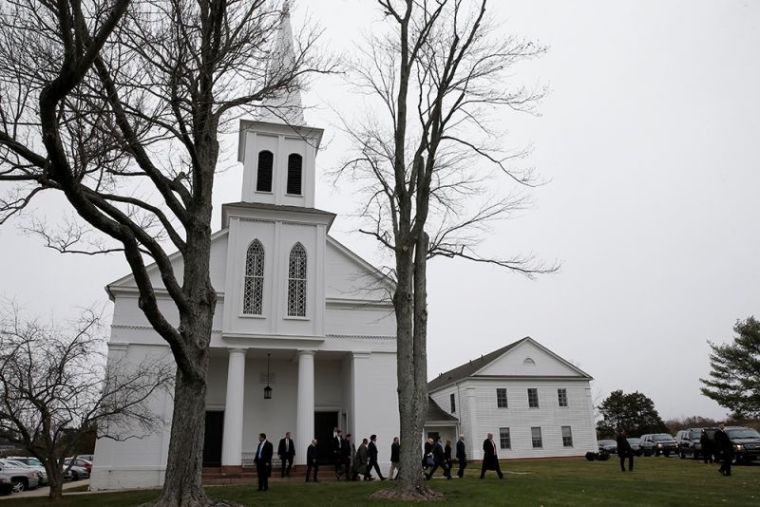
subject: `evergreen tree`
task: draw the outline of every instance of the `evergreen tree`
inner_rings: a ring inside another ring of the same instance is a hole
[[[710,342],[711,351],[710,358],[711,371],[708,379],[700,379],[704,386],[701,390],[702,394],[714,400],[720,405],[732,411],[732,417],[738,419],[760,417],[760,322],[751,316],[744,321],[737,321],[734,327],[736,335],[732,344],[717,344]]]

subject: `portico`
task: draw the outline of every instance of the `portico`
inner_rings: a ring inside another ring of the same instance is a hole
[[[258,434],[264,432],[275,447],[286,431],[290,431],[294,439],[296,452],[294,464],[305,464],[305,451],[313,437],[319,440],[320,456],[329,456],[329,441],[334,427],[363,436],[383,430],[377,422],[378,407],[372,406],[385,396],[373,396],[369,385],[374,379],[369,370],[372,360],[372,352],[334,351],[320,351],[313,349],[264,349],[252,348],[215,349],[210,365],[210,381],[207,405],[209,412],[218,414],[218,418],[207,418],[207,424],[218,424],[222,419],[221,461],[217,462],[219,451],[214,449],[220,442],[213,442],[214,428],[207,428],[211,440],[207,439],[206,466],[221,466],[228,471],[250,465],[256,448]],[[272,389],[272,399],[265,399],[264,388],[268,384]],[[270,376],[267,380],[267,353],[269,357]],[[378,360],[388,353],[377,353]],[[395,406],[386,407],[395,410]]]

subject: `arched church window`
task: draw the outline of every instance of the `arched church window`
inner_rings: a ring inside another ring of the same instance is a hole
[[[289,155],[288,160],[287,190],[287,194],[301,195],[302,191],[302,156],[294,153]]]
[[[262,315],[263,299],[264,263],[264,250],[260,240],[254,240],[249,246],[246,255],[243,300],[243,314],[250,315]]]
[[[258,159],[258,165],[256,189],[257,191],[266,192],[272,192],[273,158],[272,151],[264,150],[259,152]]]
[[[288,285],[288,316],[306,316],[306,285],[307,261],[306,250],[300,242],[295,244],[291,250],[289,258]]]

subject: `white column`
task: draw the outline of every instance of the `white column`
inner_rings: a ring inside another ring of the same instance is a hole
[[[465,434],[467,454],[468,459],[482,459],[482,443],[485,438],[485,434],[480,435],[477,425],[477,408],[476,389],[473,387],[466,387],[464,391],[466,403],[463,409],[467,410],[465,419],[467,428],[462,428],[462,433]]]
[[[306,464],[306,451],[309,444],[314,437],[314,405],[315,401],[314,390],[315,377],[314,360],[315,351],[311,350],[298,350],[298,357],[297,411],[296,416],[296,432],[295,436],[296,448],[295,464],[302,465]]]
[[[229,355],[225,410],[224,419],[222,455],[222,466],[242,466],[242,455],[244,408],[245,355],[245,350],[237,349],[230,349]]]

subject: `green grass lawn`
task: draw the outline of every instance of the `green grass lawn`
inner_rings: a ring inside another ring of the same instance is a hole
[[[572,460],[508,461],[504,463],[505,479],[500,482],[491,471],[483,482],[478,479],[479,471],[473,466],[463,480],[434,479],[430,485],[447,495],[443,504],[453,506],[548,506],[571,505],[626,506],[641,505],[664,506],[760,506],[760,466],[734,467],[733,477],[723,477],[717,471],[717,465],[703,465],[701,461],[650,457],[637,459],[634,473],[619,472],[617,459],[604,462],[588,462],[582,459]],[[237,501],[245,505],[311,506],[406,505],[401,503],[371,500],[369,494],[381,488],[390,487],[388,482],[361,483],[327,482],[316,484],[271,481],[269,492],[259,493],[254,486],[238,486],[208,487],[210,496]],[[60,506],[95,507],[131,506],[148,500],[155,496],[155,491],[64,496]],[[18,499],[0,500],[0,507],[48,505],[46,499]]]

